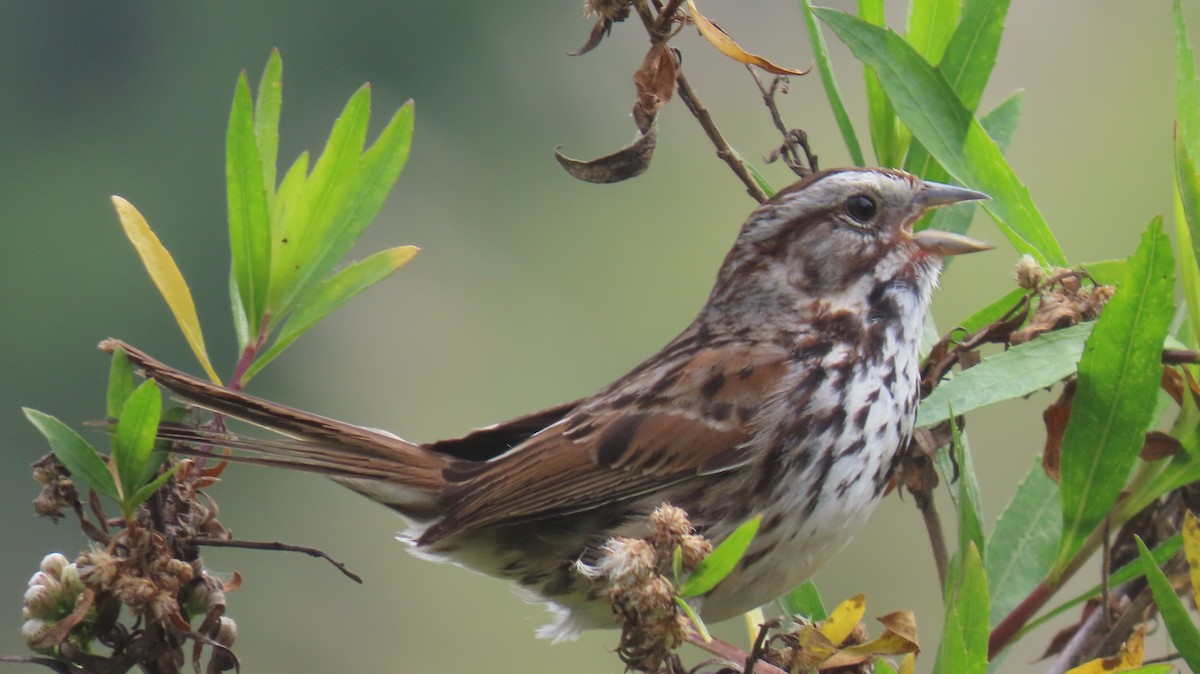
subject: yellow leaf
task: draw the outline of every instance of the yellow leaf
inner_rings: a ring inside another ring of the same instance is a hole
[[[828,619],[822,623],[820,629],[823,635],[836,645],[843,643],[850,635],[852,631],[859,623],[865,611],[865,595],[860,593],[842,602],[831,612]]]
[[[766,622],[764,613],[761,608],[756,608],[745,613],[744,616],[749,636],[749,643],[754,644],[761,629],[761,625]]]
[[[1186,559],[1189,567],[1190,579],[1194,601],[1200,606],[1200,522],[1190,510],[1185,510],[1184,520],[1182,530],[1183,545]]]
[[[1091,661],[1067,671],[1066,674],[1106,674],[1127,671],[1141,667],[1144,655],[1144,646],[1145,626],[1141,625],[1129,638],[1116,655],[1108,658],[1102,658]]]
[[[806,625],[797,632],[798,647],[793,655],[792,670],[797,671],[811,670],[820,663],[837,654],[838,650],[836,644],[832,643],[819,629],[812,625]]]
[[[915,670],[916,655],[915,651],[906,655],[902,662],[897,674],[914,674]]]
[[[125,232],[137,251],[147,271],[167,303],[190,346],[208,375],[213,382],[220,384],[220,380],[213,368],[206,352],[199,321],[191,294],[182,275],[169,252],[165,249],[140,212],[128,201],[118,196],[113,196],[112,201]]]
[[[705,39],[722,53],[739,62],[757,66],[771,73],[783,75],[806,75],[812,69],[800,70],[778,66],[763,57],[746,52],[729,36],[700,13],[693,0],[687,0],[689,13],[699,32]]]

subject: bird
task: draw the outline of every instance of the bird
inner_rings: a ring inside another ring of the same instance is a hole
[[[912,433],[919,400],[919,351],[926,313],[945,257],[987,250],[992,246],[962,235],[930,229],[913,232],[914,222],[931,209],[990,197],[973,189],[927,181],[899,170],[855,167],[816,172],[781,190],[751,211],[717,273],[711,293],[693,321],[662,349],[594,394],[471,432],[459,438],[421,444],[387,433],[294,409],[188,375],[119,340],[105,340],[103,350],[122,349],[146,376],[198,407],[274,431],[272,439],[179,425],[160,428],[160,437],[184,444],[228,446],[243,461],[318,473],[394,510],[411,524],[401,537],[419,557],[454,563],[511,582],[550,608],[555,617],[538,635],[557,640],[573,638],[582,630],[618,626],[601,586],[579,570],[596,562],[610,538],[645,536],[647,515],[664,502],[683,509],[697,533],[717,542],[755,515],[762,517],[757,534],[732,573],[694,603],[704,621],[719,621],[758,607],[806,581],[844,546],[879,501]]]

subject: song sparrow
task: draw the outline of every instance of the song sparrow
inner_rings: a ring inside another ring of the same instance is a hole
[[[418,445],[389,434],[312,415],[222,388],[174,370],[117,341],[105,342],[107,351],[121,345],[149,377],[202,407],[280,432],[289,439],[263,440],[186,428],[163,431],[170,439],[226,445],[244,452],[245,460],[320,473],[405,515],[414,525],[405,535],[417,553],[514,581],[550,604],[559,618],[540,633],[561,639],[587,628],[615,625],[594,584],[576,571],[576,561],[594,562],[602,545],[613,535],[639,536],[648,512],[666,501],[684,508],[699,533],[718,541],[756,513],[763,516],[759,533],[738,567],[698,605],[705,620],[722,620],[766,602],[804,581],[844,545],[882,495],[900,448],[911,434],[918,402],[918,352],[927,305],[944,256],[986,250],[988,245],[942,231],[912,232],[912,223],[930,208],[988,197],[976,191],[921,180],[900,171],[847,168],[815,174],[781,191],[750,214],[718,274],[712,293],[694,321],[662,350],[594,395],[473,432],[462,438]]]

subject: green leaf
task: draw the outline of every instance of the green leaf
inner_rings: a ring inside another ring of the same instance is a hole
[[[934,668],[934,674],[984,674],[987,669],[988,639],[988,588],[980,554],[973,544],[969,544],[957,582],[949,592],[942,638]]]
[[[254,124],[255,136],[263,172],[263,184],[267,198],[268,212],[271,208],[275,197],[276,168],[279,137],[278,131],[282,100],[282,62],[278,49],[272,49],[270,56],[261,76],[255,101]]]
[[[881,657],[877,657],[874,664],[874,670],[875,674],[896,674],[896,670],[885,660]]]
[[[913,0],[909,6],[906,36],[907,41],[928,63],[937,64],[941,59],[963,12],[961,0]]]
[[[707,643],[711,643],[713,639],[702,619],[684,599],[679,596],[672,597],[675,602],[684,612],[687,617],[696,628],[703,640]]]
[[[279,254],[272,262],[271,279],[271,306],[278,310],[272,318],[277,321],[290,307],[299,288],[308,277],[316,276],[318,281],[328,270],[315,269],[315,260],[333,245],[341,245],[332,229],[336,221],[343,217],[346,205],[356,187],[359,163],[366,137],[370,112],[370,87],[364,85],[350,98],[333,127],[322,152],[313,168],[304,190],[304,204],[296,210],[296,216],[286,219],[279,239],[287,241],[287,245],[275,248]]]
[[[1182,134],[1177,126],[1174,142],[1175,155],[1176,199],[1175,219],[1179,256],[1179,266],[1188,308],[1188,324],[1192,343],[1196,344],[1200,338],[1200,269],[1197,265],[1198,255],[1194,233],[1200,231],[1200,177],[1197,173],[1191,155],[1182,138]]]
[[[814,581],[810,580],[784,595],[779,600],[784,613],[789,616],[802,615],[813,621],[825,620],[828,616],[818,589]]]
[[[926,398],[922,401],[918,411],[917,426],[933,425],[949,418],[949,408],[951,404],[957,414],[963,414],[994,403],[1023,396],[1051,385],[1074,373],[1084,349],[1084,344],[1094,327],[1094,323],[1084,323],[1065,329],[1043,334],[1033,340],[986,358],[979,364],[943,382]]]
[[[290,310],[307,302],[308,295],[350,250],[354,243],[378,213],[406,164],[410,151],[414,120],[414,108],[411,100],[398,110],[372,146],[363,154],[351,185],[325,235],[325,245],[316,250],[307,267],[303,269],[285,293],[285,307]],[[320,166],[320,159],[310,182],[310,192]],[[313,209],[314,218],[321,211]]]
[[[364,260],[350,264],[322,283],[288,319],[272,346],[257,359],[244,375],[243,382],[249,381],[252,377],[306,331],[331,312],[367,288],[381,281],[411,259],[420,250],[413,246],[402,246],[377,252]]]
[[[1173,7],[1175,28],[1177,121],[1187,150],[1194,157],[1200,154],[1200,79],[1198,79],[1194,54],[1188,37],[1187,26],[1180,0],[1175,0]],[[1193,239],[1200,239],[1194,228]]]
[[[712,590],[735,568],[752,542],[760,524],[762,516],[758,515],[738,527],[707,556],[692,572],[679,589],[678,595],[685,598],[702,595]]]
[[[1001,152],[1006,152],[1018,124],[1023,103],[1023,92],[1018,91],[1011,95],[981,119],[980,123],[985,131],[996,143]],[[967,231],[975,215],[977,206],[974,202],[961,204],[956,208],[936,209],[922,217],[914,226],[915,232],[927,227],[961,234]],[[923,176],[930,174],[937,176],[929,178],[938,181],[944,181],[949,177],[940,166],[931,160],[929,166],[915,169],[922,172],[915,174]],[[919,143],[915,143],[910,147],[909,158],[913,157],[915,153],[927,153]],[[944,263],[949,264],[955,258],[948,258]]]
[[[1131,256],[1126,277],[1104,309],[1088,342],[1079,365],[1078,384],[1061,449],[1061,483],[1064,525],[1056,568],[1062,568],[1113,506],[1143,445],[1144,435],[1152,419],[1162,372],[1161,353],[1173,312],[1174,260],[1159,216],[1152,221],[1135,253]]]
[[[959,328],[968,333],[974,333],[1002,318],[1018,303],[1019,299],[1029,293],[1025,289],[1017,287],[1011,290],[1003,296],[964,319],[958,324]]]
[[[1027,633],[1067,611],[1091,599],[1101,595],[1104,584],[1097,584],[1087,591],[1048,611],[1026,625],[1022,632]],[[1144,576],[1144,567],[1140,560],[1136,558],[1109,575],[1108,582],[1109,587],[1114,587]],[[1150,553],[1156,565],[1161,565],[1176,555],[1183,546],[1182,536],[1177,533],[1166,539]]]
[[[894,109],[875,72],[864,64],[864,81],[866,92],[869,130],[878,166],[889,167],[900,167],[900,154],[894,150],[897,140],[897,120]],[[876,26],[883,26],[885,21],[883,0],[858,0],[858,13],[862,20]],[[814,7],[813,12],[820,16],[823,9]]]
[[[132,368],[127,355],[123,349],[117,348],[112,354],[107,392],[107,418],[112,419],[118,419],[128,399],[135,389],[136,384]]]
[[[986,569],[991,598],[990,623],[992,628],[1025,598],[1047,574],[1053,564],[1061,531],[1061,509],[1057,484],[1046,475],[1039,456],[1016,489],[1010,501],[995,524],[986,553]]]
[[[761,188],[768,198],[774,195],[777,191],[758,170],[751,162],[744,162],[744,164],[757,185]]]
[[[155,382],[148,379],[141,384],[130,397],[123,410],[112,438],[113,458],[119,478],[119,493],[124,497],[132,494],[141,486],[147,463],[154,446],[161,414],[161,395]],[[126,510],[126,516],[132,511]]]
[[[986,553],[982,523],[979,488],[968,443],[965,435],[960,430],[951,411],[952,448],[959,468],[959,478],[951,487],[958,515],[959,560],[965,558],[968,545],[974,546],[981,555]]]
[[[1139,667],[1133,669],[1123,670],[1122,674],[1168,674],[1175,671],[1175,667],[1171,664],[1167,663],[1159,663],[1157,664],[1147,665]]]
[[[815,12],[850,47],[854,54],[874,71],[901,119],[938,162],[960,183],[988,193],[994,200],[983,205],[1019,253],[1029,253],[1044,266],[1067,266],[1065,257],[1026,188],[1020,182],[995,143],[958,99],[947,80],[896,34],[835,10],[816,8]]]
[[[124,505],[131,513],[157,491],[169,479],[178,471],[183,464],[177,463],[151,481],[142,485],[130,496],[125,499]]]
[[[244,71],[237,82],[226,139],[226,171],[232,270],[246,318],[251,330],[258,330],[266,310],[270,278],[271,250],[269,214],[263,179],[263,165],[256,138],[250,89]]]
[[[814,52],[815,60],[822,82],[826,96],[853,163],[858,166],[865,166],[865,162],[858,138],[844,103],[838,82],[834,73],[826,42],[812,9],[811,0],[802,0],[802,4],[806,25]]]
[[[1157,606],[1173,643],[1186,663],[1193,672],[1200,671],[1200,632],[1192,621],[1188,612],[1175,592],[1170,582],[1152,558],[1145,544],[1140,537],[1135,536],[1138,546],[1142,565]]]
[[[77,433],[54,417],[30,408],[23,408],[24,414],[48,441],[54,454],[81,486],[118,501],[118,493],[114,479],[105,462],[92,446]]]

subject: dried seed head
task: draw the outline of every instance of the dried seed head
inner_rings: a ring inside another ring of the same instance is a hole
[[[596,18],[613,21],[621,21],[628,17],[632,0],[585,0],[584,7],[584,14],[585,18]]]
[[[231,618],[227,616],[221,616],[218,626],[213,640],[222,645],[228,647],[232,646],[237,637],[237,627],[235,621]]]
[[[1045,271],[1037,261],[1030,255],[1026,254],[1021,257],[1016,264],[1015,273],[1015,281],[1018,286],[1022,288],[1032,290],[1037,289],[1045,277]]]

